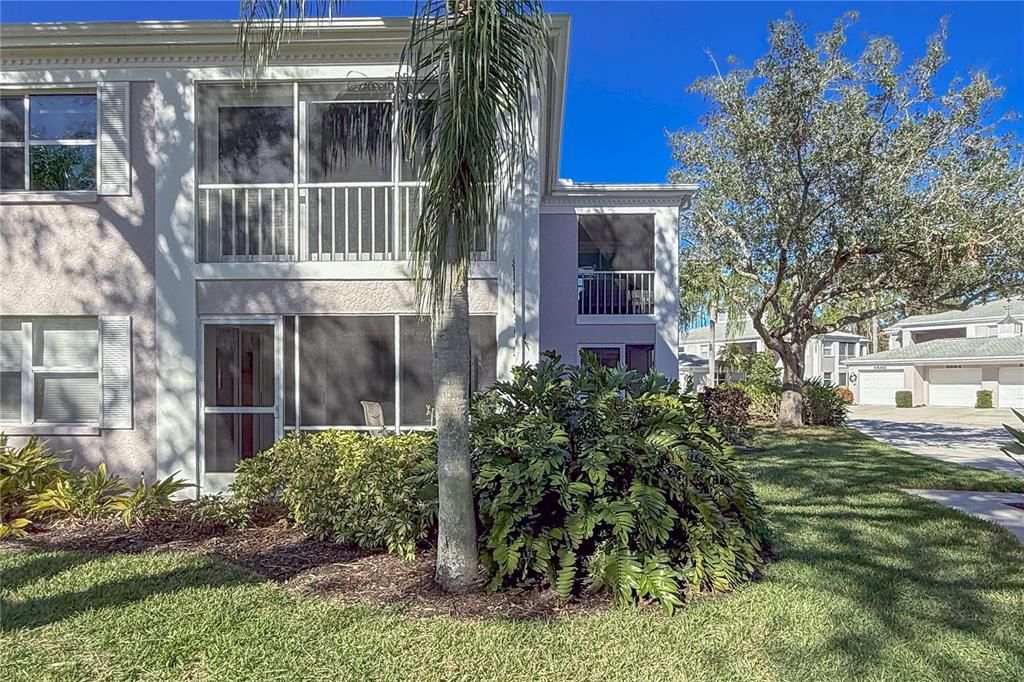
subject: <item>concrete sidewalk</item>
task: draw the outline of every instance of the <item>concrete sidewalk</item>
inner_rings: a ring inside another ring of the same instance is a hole
[[[1014,493],[1000,493],[961,491],[904,489],[903,492],[921,497],[971,515],[1009,530],[1020,542],[1024,545],[1024,510],[1010,506],[1016,503],[1024,503],[1024,494]]]

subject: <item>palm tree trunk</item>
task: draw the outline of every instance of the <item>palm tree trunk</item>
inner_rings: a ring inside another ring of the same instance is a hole
[[[440,295],[432,314],[433,371],[434,383],[434,410],[437,430],[439,499],[436,580],[448,592],[465,592],[475,585],[478,577],[477,541],[469,437],[469,392],[471,365],[470,352],[468,285],[468,265],[453,263],[451,286]],[[450,261],[457,259],[457,231],[450,225],[446,238],[446,255]]]

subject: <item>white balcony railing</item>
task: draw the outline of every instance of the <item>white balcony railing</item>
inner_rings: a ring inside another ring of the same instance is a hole
[[[273,184],[245,185],[201,184],[198,190],[197,224],[202,260],[208,262],[258,261],[391,261],[408,259],[412,250],[412,238],[419,216],[422,199],[423,182],[368,182],[362,183]],[[494,259],[493,231],[487,231],[472,254],[477,261]]]
[[[654,311],[654,271],[578,271],[578,315],[651,315]]]

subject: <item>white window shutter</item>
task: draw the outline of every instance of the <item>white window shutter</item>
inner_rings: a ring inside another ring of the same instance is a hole
[[[129,132],[129,96],[130,90],[128,82],[99,82],[98,87],[99,110],[98,179],[99,193],[105,195],[129,195],[131,191],[131,178]]]
[[[101,368],[102,406],[100,422],[103,429],[129,429],[133,427],[132,365],[131,338],[131,318],[127,316],[100,316],[99,321],[101,352]]]

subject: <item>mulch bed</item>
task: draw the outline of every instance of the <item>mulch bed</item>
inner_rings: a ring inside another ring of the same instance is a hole
[[[433,579],[435,557],[433,551],[421,551],[410,561],[387,553],[356,550],[317,539],[282,522],[276,524],[242,530],[197,527],[173,518],[141,528],[127,529],[115,521],[60,522],[24,539],[3,542],[0,549],[52,549],[139,554],[172,552],[193,555],[212,555],[242,566],[282,585],[285,590],[298,596],[323,598],[342,603],[398,607],[403,614],[413,617],[447,616],[464,619],[550,619],[570,614],[606,611],[612,606],[609,599],[601,594],[566,603],[549,590],[529,589],[492,593],[479,589],[460,595],[444,593]]]

